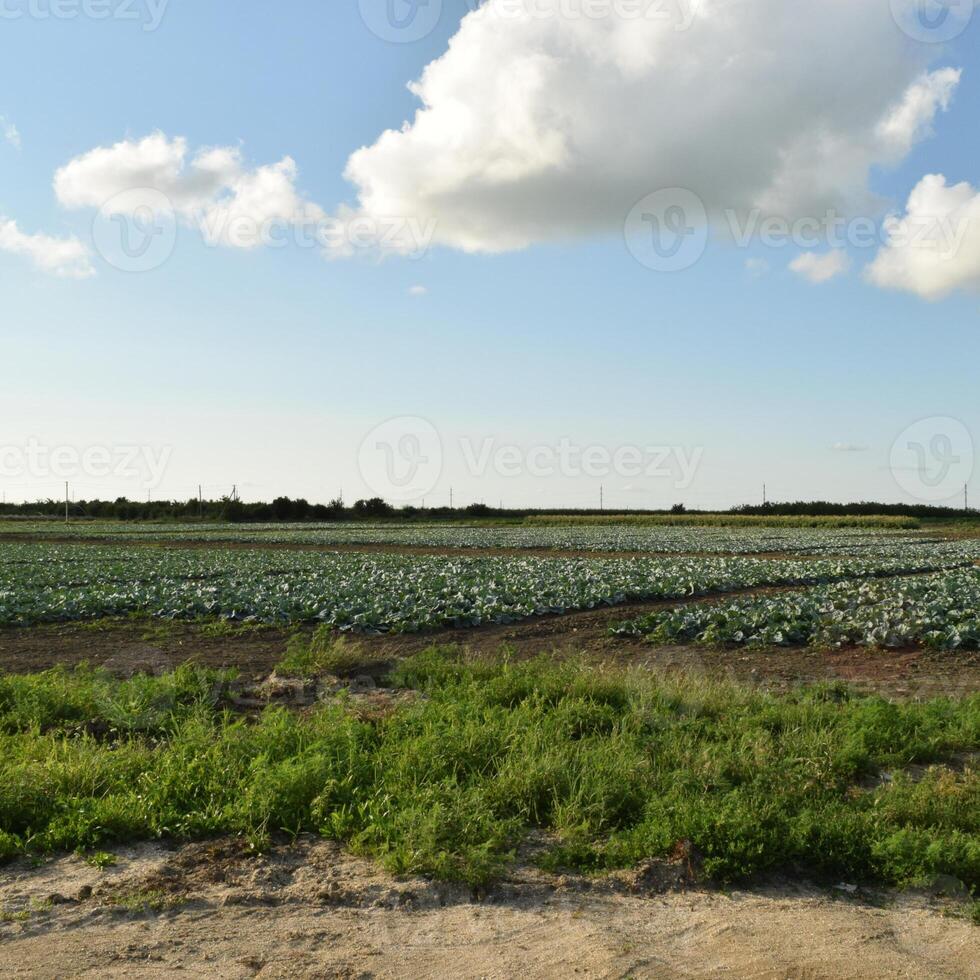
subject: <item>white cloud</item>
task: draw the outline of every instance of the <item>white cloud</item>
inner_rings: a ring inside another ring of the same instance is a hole
[[[745,269],[750,275],[757,278],[767,275],[770,271],[770,265],[767,260],[760,258],[750,258],[745,261]]]
[[[408,291],[410,296],[419,297],[427,295],[428,291],[427,287],[420,285],[412,285]]]
[[[962,74],[961,70],[946,68],[922,76],[906,90],[904,97],[878,125],[877,135],[883,146],[889,147],[898,158],[904,157],[915,144],[932,135],[932,124],[938,110],[947,111]]]
[[[157,132],[138,141],[129,140],[92,150],[70,161],[56,172],[54,182],[55,195],[63,206],[71,208],[89,207],[131,213],[143,206],[159,210],[161,193],[178,216],[200,225],[204,238],[211,243],[249,249],[263,243],[266,237],[280,234],[283,227],[314,223],[326,217],[322,209],[302,197],[296,189],[297,166],[289,156],[274,164],[246,169],[238,147],[203,148],[189,159],[187,140]]]
[[[829,207],[847,212],[881,210],[867,183],[873,165],[898,163],[916,141],[927,136],[936,113],[947,107],[960,74],[951,68],[924,75],[929,46],[911,47],[882,0],[822,0],[818,3],[781,0],[700,0],[688,30],[660,18],[568,16],[563,0],[489,0],[464,18],[447,51],[410,87],[423,104],[412,121],[352,154],[345,172],[359,198],[351,213],[376,220],[397,216],[437,221],[435,242],[472,252],[499,252],[544,241],[620,232],[631,206],[653,190],[683,186],[701,196],[713,220],[730,209],[743,214],[755,209],[790,219],[823,215]]]
[[[789,268],[813,284],[821,284],[829,281],[847,271],[849,267],[849,260],[846,253],[840,250],[835,250],[822,254],[807,252],[803,253],[797,257],[790,263]]]
[[[76,238],[57,238],[41,234],[28,234],[21,231],[14,220],[0,216],[0,251],[27,256],[38,269],[47,273],[70,278],[86,278],[94,274],[89,252],[85,245]]]
[[[838,442],[832,446],[833,451],[847,453],[861,453],[869,451],[870,447],[864,444]]]
[[[273,225],[312,226],[326,217],[325,212],[317,205],[302,198],[295,189],[297,167],[291,157],[285,157],[279,163],[260,167],[252,171],[241,173],[230,181],[226,193],[203,210],[203,225],[206,239],[213,244],[249,248],[263,244],[263,236]]]
[[[904,215],[892,217],[886,224],[888,239],[866,270],[866,279],[881,287],[908,291],[930,300],[939,299],[958,289],[973,290],[980,288],[980,192],[967,182],[950,185],[942,174],[925,175],[909,196]]]
[[[13,146],[15,149],[20,150],[22,146],[21,137],[19,132],[15,125],[3,116],[0,116],[0,134],[6,142]]]

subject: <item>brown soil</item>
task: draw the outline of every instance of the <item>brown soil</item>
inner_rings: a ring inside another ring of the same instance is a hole
[[[676,604],[660,600],[538,618],[517,623],[393,636],[352,636],[350,641],[362,647],[373,674],[381,677],[387,664],[437,643],[455,645],[477,654],[494,655],[506,650],[518,658],[543,653],[582,653],[601,661],[671,671],[701,672],[780,690],[807,682],[841,680],[897,698],[968,694],[980,690],[980,655],[977,651],[875,650],[860,647],[828,651],[777,647],[769,650],[715,649],[686,646],[657,646],[641,640],[609,636],[609,626],[657,607]],[[221,634],[195,623],[125,620],[0,630],[0,664],[5,671],[23,673],[85,662],[105,667],[124,677],[139,671],[159,673],[186,661],[217,668],[237,667],[250,680],[267,676],[281,659],[292,631],[273,629],[243,629]],[[711,596],[693,601],[718,602],[725,596]]]
[[[21,861],[0,871],[0,954],[4,977],[140,977],[277,978],[294,977],[389,978],[629,977],[646,978],[742,977],[809,980],[837,978],[977,978],[976,929],[965,920],[963,898],[940,897],[941,887],[914,895],[867,891],[845,882],[830,890],[778,880],[758,889],[723,893],[686,887],[682,861],[599,879],[546,875],[524,866],[484,894],[416,878],[397,878],[327,842],[303,836],[260,857],[249,854],[240,842],[226,839],[178,847],[158,843],[116,850],[117,865],[99,871],[75,855],[56,858],[37,868]]]

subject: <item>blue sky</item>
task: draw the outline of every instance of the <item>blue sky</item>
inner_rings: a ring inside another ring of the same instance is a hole
[[[974,438],[980,436],[978,297],[970,288],[955,288],[936,300],[868,283],[860,273],[875,251],[851,249],[850,272],[818,285],[787,268],[801,248],[735,247],[713,234],[701,261],[678,273],[656,272],[633,259],[615,225],[563,236],[546,231],[522,248],[471,252],[440,243],[418,259],[378,252],[328,260],[316,248],[207,248],[194,228],[181,223],[173,253],[163,265],[140,274],[112,268],[92,247],[93,210],[63,207],[51,184],[57,169],[92,150],[159,132],[197,147],[239,147],[250,167],[294,159],[299,191],[331,214],[342,203],[357,207],[357,189],[342,176],[351,153],[411,118],[420,103],[405,86],[445,52],[468,6],[447,1],[437,28],[416,43],[388,43],[371,34],[355,2],[272,4],[171,0],[156,31],[144,31],[139,20],[0,19],[0,116],[17,128],[20,146],[0,139],[0,212],[25,232],[75,239],[91,250],[93,276],[52,276],[19,254],[1,254],[4,446],[144,447],[167,455],[162,477],[70,472],[75,496],[190,497],[200,482],[211,495],[237,486],[251,500],[286,494],[326,501],[342,488],[347,499],[385,491],[363,466],[362,441],[377,426],[393,418],[424,419],[438,434],[442,464],[416,487],[429,503],[474,501],[535,506],[597,505],[600,484],[609,507],[724,506],[760,499],[764,481],[772,498],[923,500],[892,468],[895,439],[922,419],[954,419]],[[929,66],[964,69],[949,107],[899,162],[871,162],[868,186],[897,212],[926,173],[977,184],[980,24],[974,22],[949,45],[929,48]],[[615,470],[534,475],[525,463],[533,447],[555,447],[564,439],[580,447],[677,449],[699,463],[693,480]],[[60,494],[62,470],[11,466],[0,478],[8,500]],[[459,443],[518,447],[524,461],[509,469],[468,467]],[[956,467],[947,482],[972,469],[957,429]],[[6,10],[27,9],[27,0],[7,0]]]

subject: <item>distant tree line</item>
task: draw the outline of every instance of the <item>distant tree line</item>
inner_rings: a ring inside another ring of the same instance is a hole
[[[806,502],[801,501],[789,503],[768,503],[764,505],[746,505],[732,509],[729,513],[751,515],[824,516],[863,516],[878,515],[923,518],[979,518],[980,514],[975,510],[966,510],[962,508],[940,507],[923,504],[914,505],[904,504],[887,504],[872,502],[861,502],[842,504],[819,501]]]
[[[517,520],[534,515],[577,516],[611,516],[616,510],[580,509],[501,509],[478,503],[462,508],[421,508],[409,506],[396,508],[380,498],[359,500],[349,507],[338,499],[325,504],[313,503],[301,498],[278,497],[271,502],[247,503],[232,497],[200,501],[195,498],[185,501],[133,501],[123,497],[111,501],[77,501],[69,504],[68,512],[71,519],[153,521],[256,522],[304,522],[394,519],[406,521],[476,518]],[[869,502],[841,504],[818,501],[737,506],[725,514],[787,516],[847,516],[888,515],[921,518],[980,518],[980,512],[955,508]],[[27,518],[65,518],[65,501],[49,500],[21,504],[0,504],[0,516]],[[667,510],[630,510],[630,515],[687,514],[696,515],[707,511],[689,510],[681,503]]]

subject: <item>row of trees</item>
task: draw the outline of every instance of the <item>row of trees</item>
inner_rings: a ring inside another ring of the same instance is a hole
[[[590,509],[496,509],[480,503],[456,509],[446,507],[423,509],[409,506],[397,509],[380,498],[360,500],[348,507],[339,498],[326,504],[313,504],[302,498],[279,497],[271,502],[246,503],[236,498],[224,497],[217,500],[157,501],[142,502],[119,498],[113,501],[81,501],[69,504],[68,512],[72,519],[168,521],[295,522],[393,519],[406,520],[437,520],[463,517],[519,519],[537,514],[564,516],[609,516],[610,512]],[[803,501],[731,508],[730,514],[803,516],[890,515],[923,518],[977,518],[977,512],[945,507],[867,502],[843,504]],[[47,500],[22,504],[0,504],[0,515],[8,517],[64,519],[65,501]],[[682,503],[668,510],[637,510],[631,514],[697,514],[706,512],[687,510]]]

